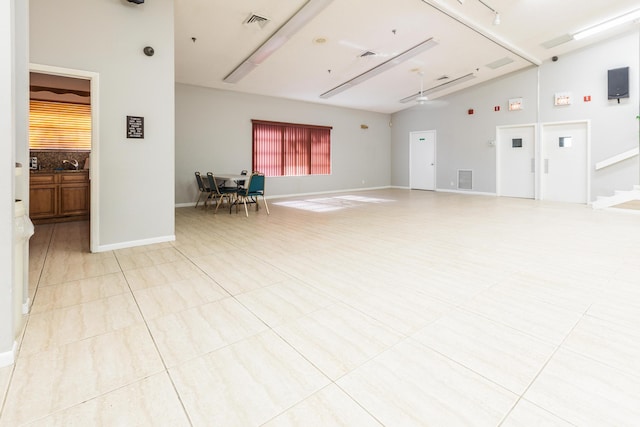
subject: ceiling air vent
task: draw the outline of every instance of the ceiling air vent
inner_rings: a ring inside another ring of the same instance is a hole
[[[515,61],[509,57],[505,57],[503,58],[495,61],[489,64],[486,64],[486,66],[492,69],[496,69],[511,63]]]
[[[566,35],[563,35],[547,41],[541,44],[541,46],[545,47],[546,49],[550,49],[573,40],[573,36],[569,34],[564,34]]]
[[[244,24],[248,25],[253,24],[257,24],[262,28],[270,21],[268,18],[253,13],[249,15],[249,16],[244,22]]]

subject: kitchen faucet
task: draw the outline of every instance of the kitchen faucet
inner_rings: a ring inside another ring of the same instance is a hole
[[[66,159],[61,162],[64,164],[68,163],[71,164],[74,168],[76,170],[78,170],[79,165],[78,161],[74,159],[70,160],[68,160]]]

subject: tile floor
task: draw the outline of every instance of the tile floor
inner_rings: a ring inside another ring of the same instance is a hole
[[[191,208],[176,208],[176,242],[95,254],[88,253],[88,222],[38,226],[31,242],[30,266],[32,306],[15,365],[0,369],[0,426],[466,426],[640,426],[640,216],[596,210],[583,206],[514,199],[389,189],[331,196],[271,200],[271,213],[250,211],[250,217]]]

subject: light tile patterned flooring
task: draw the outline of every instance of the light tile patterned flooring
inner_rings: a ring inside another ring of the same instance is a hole
[[[390,189],[312,198],[271,200],[271,213],[250,211],[250,217],[191,208],[176,209],[176,242],[95,254],[88,253],[87,222],[39,226],[31,242],[32,307],[15,366],[0,369],[1,426],[134,426],[541,426],[640,426],[640,217],[581,206],[514,199]]]

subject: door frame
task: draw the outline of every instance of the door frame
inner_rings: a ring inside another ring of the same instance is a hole
[[[540,187],[538,182],[538,178],[540,170],[539,166],[540,162],[538,157],[540,150],[540,144],[538,124],[536,123],[526,123],[522,124],[516,124],[512,125],[496,126],[496,140],[495,144],[496,158],[496,195],[501,197],[501,179],[502,177],[500,147],[506,141],[502,141],[500,137],[501,135],[500,131],[503,130],[517,128],[533,128],[534,135],[533,139],[534,147],[533,153],[534,165],[534,195],[533,199],[538,199],[540,194]]]
[[[575,124],[576,125],[584,125],[586,133],[586,142],[585,146],[586,154],[585,174],[586,178],[586,197],[585,204],[591,204],[591,172],[590,168],[591,162],[591,120],[587,119],[583,119],[581,120],[576,120],[552,122],[545,122],[540,124],[540,156],[539,161],[540,167],[539,171],[540,199],[545,201],[544,188],[544,176],[543,165],[545,157],[545,149],[544,145],[545,129],[547,127],[567,125]]]
[[[437,153],[437,132],[434,128],[429,130],[415,131],[409,132],[409,189],[413,189],[412,182],[412,150],[413,152],[412,143],[412,138],[414,134],[423,133],[431,133],[434,135],[433,148],[433,157],[434,161],[433,174],[433,190],[425,190],[428,191],[436,191],[437,187],[437,183],[436,179],[437,175],[436,171],[437,165],[436,157]]]
[[[90,252],[96,252],[99,247],[99,227],[100,223],[99,218],[100,207],[99,187],[100,148],[99,133],[99,73],[83,70],[73,69],[34,63],[29,63],[29,71],[33,72],[89,80],[90,84],[91,126],[91,162],[89,170],[90,186]]]

